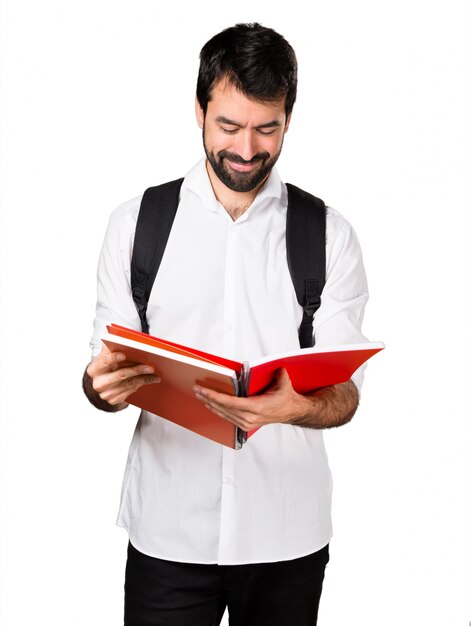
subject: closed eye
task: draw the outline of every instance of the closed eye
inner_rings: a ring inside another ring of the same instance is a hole
[[[257,129],[259,134],[267,136],[274,134],[275,130],[268,131],[264,131],[260,129]]]
[[[261,129],[256,129],[259,134],[265,136],[269,136],[275,133],[276,129],[269,131],[265,131]],[[220,128],[224,133],[229,134],[235,134],[240,129],[228,129],[220,126]]]

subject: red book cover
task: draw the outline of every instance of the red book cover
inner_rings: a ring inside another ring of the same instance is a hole
[[[353,373],[367,360],[383,348],[382,344],[358,344],[340,345],[336,347],[316,347],[300,350],[294,354],[290,353],[252,362],[249,368],[246,396],[259,394],[270,385],[278,369],[283,368],[287,370],[294,389],[300,394],[304,394],[319,388],[348,381]]]

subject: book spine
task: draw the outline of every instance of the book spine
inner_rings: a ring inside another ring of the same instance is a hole
[[[238,397],[246,397],[247,392],[247,388],[248,374],[250,371],[249,363],[245,361],[242,365],[242,368],[237,380],[236,393]],[[235,450],[240,450],[247,440],[247,432],[240,428],[236,426],[235,441]]]
[[[236,427],[235,445],[235,449],[237,450],[241,449],[244,444],[246,443],[247,439],[247,432],[238,427]]]
[[[240,379],[240,375],[239,374],[238,376],[236,372],[234,372],[232,380],[235,395],[239,397],[240,395],[240,386],[241,384]]]
[[[248,397],[248,391],[249,387],[251,370],[250,367],[250,363],[247,361],[242,364],[241,376],[242,382],[242,397]]]

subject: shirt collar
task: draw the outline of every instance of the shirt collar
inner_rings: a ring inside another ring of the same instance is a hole
[[[197,195],[205,206],[217,211],[220,205],[215,196],[206,168],[206,155],[187,173],[183,182],[183,187],[187,188]],[[276,168],[274,166],[267,180],[261,190],[259,191],[250,208],[259,203],[266,198],[281,198],[283,190],[283,184]]]

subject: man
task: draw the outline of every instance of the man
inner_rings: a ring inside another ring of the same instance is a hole
[[[302,396],[295,392],[284,369],[267,392],[254,398],[235,398],[196,386],[196,396],[218,415],[247,430],[264,425],[239,452],[226,448],[154,415],[142,412],[132,441],[124,479],[118,524],[128,529],[130,539],[125,584],[125,625],[218,625],[227,605],[232,626],[269,625],[303,626],[315,624],[332,530],[330,517],[332,484],[321,429],[348,423],[356,410],[362,374],[357,371],[353,380]],[[149,302],[147,316],[151,334],[241,361],[298,348],[298,329],[302,315],[287,266],[285,236],[287,193],[274,165],[280,154],[296,97],[297,67],[294,51],[281,35],[258,24],[239,24],[216,35],[202,48],[195,109],[206,155],[184,178],[178,210]],[[140,196],[119,206],[111,217],[99,262],[97,311],[92,342],[93,358],[84,375],[84,388],[90,400],[100,408],[113,411],[127,407],[126,398],[141,385],[153,383],[158,394],[158,377],[141,365],[123,365],[125,354],[110,353],[99,340],[110,321],[140,330],[140,320],[131,295],[129,271],[135,225],[140,204]],[[317,346],[365,341],[360,329],[368,292],[359,245],[351,227],[335,210],[327,208],[326,283],[313,326]]]

